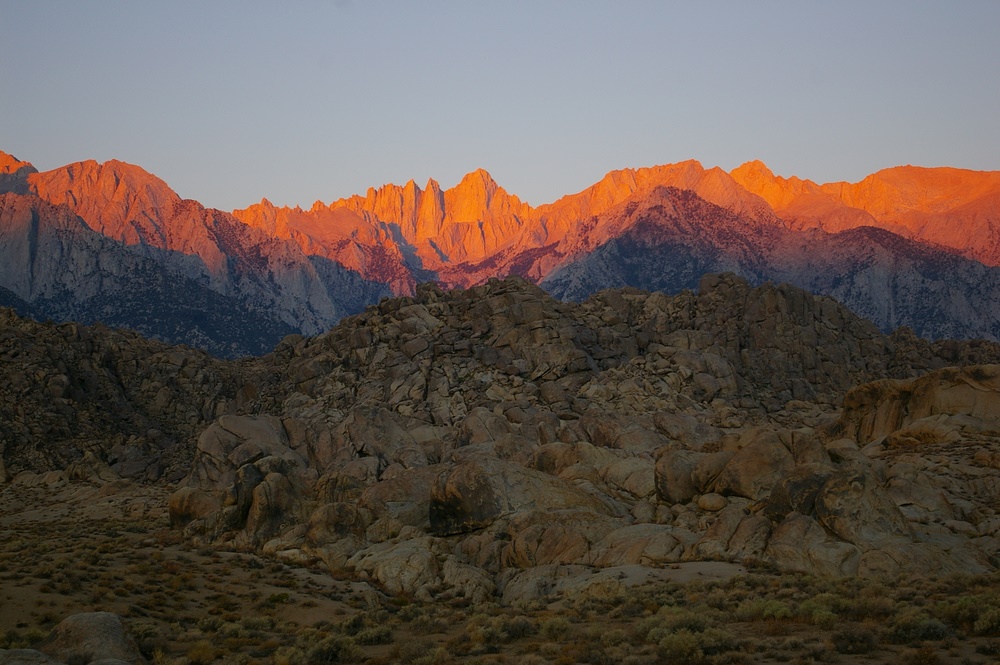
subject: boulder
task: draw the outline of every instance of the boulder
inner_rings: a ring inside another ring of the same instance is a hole
[[[797,513],[791,513],[779,524],[774,528],[764,553],[764,559],[782,571],[791,572],[799,572],[834,577],[851,576],[857,574],[861,558],[861,552],[856,546],[831,537],[821,525],[810,517]]]
[[[222,505],[219,496],[204,491],[193,487],[182,487],[170,495],[168,502],[168,508],[169,520],[171,528],[183,528],[192,521],[203,518],[217,511]]]
[[[820,524],[842,539],[856,546],[863,551],[876,548],[902,540],[908,542],[913,538],[909,524],[891,497],[870,474],[842,470],[829,478],[815,497],[815,515]]]
[[[438,535],[449,535],[471,531],[487,526],[500,517],[519,511],[576,508],[606,514],[610,511],[598,498],[558,478],[514,463],[493,459],[486,459],[479,462],[467,462],[439,473],[431,491],[429,517],[431,531]]]
[[[659,432],[671,440],[676,441],[686,448],[693,450],[701,450],[708,444],[719,440],[722,436],[722,432],[717,428],[701,421],[689,414],[665,412],[661,411],[654,415],[654,425]]]
[[[432,550],[432,543],[430,537],[424,536],[400,541],[389,541],[371,546],[359,552],[348,560],[348,565],[365,574],[388,593],[397,595],[406,594],[429,600],[428,589],[440,585],[441,565]]]
[[[863,444],[892,434],[916,421],[939,414],[965,416],[995,423],[1000,420],[1000,365],[976,365],[959,368],[954,367],[935,370],[917,378],[902,380],[882,380],[868,383],[851,389],[845,396],[841,426],[847,434]]]
[[[692,534],[667,525],[651,524],[637,524],[616,528],[594,545],[586,562],[601,568],[635,564],[654,566],[680,561],[686,544]]]
[[[377,483],[365,489],[361,494],[357,502],[360,507],[370,512],[374,519],[391,518],[403,524],[413,526],[425,531],[430,528],[429,516],[431,512],[432,491],[440,475],[450,468],[447,464],[439,464],[407,470],[388,480]]]
[[[520,513],[510,519],[507,529],[510,540],[509,545],[502,549],[501,562],[504,566],[523,568],[554,563],[564,564],[581,563],[586,561],[594,544],[619,525],[617,520],[591,511],[575,509],[559,510],[537,510]]]
[[[684,450],[670,450],[661,455],[654,468],[657,494],[661,500],[670,503],[686,503],[699,493],[692,477],[693,472],[699,460],[703,458],[705,454]]]
[[[762,429],[749,431],[741,437],[740,442],[742,446],[721,471],[713,484],[713,491],[725,495],[734,495],[756,500],[766,498],[776,484],[795,467],[795,462],[791,453],[782,441],[779,433],[771,430]]]
[[[72,658],[86,658],[88,662],[95,660],[114,658],[135,665],[146,662],[140,652],[135,640],[119,616],[108,612],[95,612],[71,615],[55,626],[49,635],[36,647],[39,651],[59,661],[67,662]]]
[[[302,468],[306,467],[306,460],[290,448],[288,438],[281,419],[271,416],[223,416],[206,428],[199,437],[194,462],[185,484],[207,490],[227,489],[231,484],[238,468],[266,457],[276,457]]]

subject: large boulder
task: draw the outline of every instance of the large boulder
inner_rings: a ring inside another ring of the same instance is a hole
[[[912,537],[910,526],[896,504],[871,474],[843,471],[832,476],[823,486],[815,497],[815,513],[818,521],[832,533],[864,550],[870,549],[903,539],[909,541]]]
[[[777,483],[794,468],[795,462],[792,454],[777,431],[765,429],[755,429],[747,432],[740,438],[738,451],[726,465],[715,480],[713,491],[725,495],[735,495],[754,500],[765,499]]]
[[[206,428],[199,437],[195,459],[185,484],[208,490],[227,489],[233,482],[237,469],[266,457],[276,457],[285,461],[290,465],[302,468],[307,466],[306,458],[289,447],[289,439],[281,419],[273,416],[223,416]]]
[[[141,654],[135,640],[119,616],[108,612],[95,612],[71,615],[55,626],[47,638],[36,647],[39,651],[59,661],[68,662],[72,659],[85,658],[87,662],[105,659],[118,659],[135,665],[147,662]]]
[[[939,414],[967,416],[992,423],[1000,422],[1000,365],[979,365],[960,368],[947,368],[936,370],[918,378],[903,380],[883,380],[867,383],[852,389],[845,396],[841,425],[847,435],[864,444],[887,436],[919,420]]]
[[[658,459],[654,469],[657,494],[660,500],[670,503],[684,503],[691,500],[699,492],[692,478],[693,472],[699,460],[705,456],[703,453],[680,449],[667,451]]]
[[[169,521],[172,528],[182,528],[195,520],[203,518],[215,512],[221,508],[221,500],[217,495],[192,487],[181,487],[169,497],[168,506]]]
[[[792,512],[776,526],[768,542],[765,552],[765,559],[780,570],[788,572],[799,572],[834,577],[857,575],[862,552],[855,546],[832,537],[818,522],[808,516]]]
[[[476,530],[487,526],[500,517],[521,511],[578,508],[604,514],[609,513],[609,507],[593,495],[563,480],[517,464],[494,459],[485,459],[478,462],[465,462],[439,474],[431,491],[429,517],[431,531],[438,535],[448,535]]]

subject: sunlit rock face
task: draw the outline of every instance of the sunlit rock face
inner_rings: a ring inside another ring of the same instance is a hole
[[[5,230],[11,262],[0,283],[6,301],[31,315],[126,325],[166,340],[187,342],[229,356],[264,352],[289,332],[315,334],[388,295],[412,295],[421,281],[464,288],[509,275],[525,277],[563,298],[582,299],[602,288],[629,286],[672,293],[696,286],[704,272],[732,271],[753,283],[786,282],[836,298],[886,331],[905,325],[921,336],[1000,339],[1000,282],[995,232],[1000,184],[998,173],[907,167],[883,170],[858,183],[817,184],[807,180],[775,176],[762,162],[750,162],[729,173],[693,162],[611,172],[590,188],[534,208],[501,188],[484,169],[472,172],[448,190],[433,181],[370,188],[367,193],[305,209],[273,206],[268,200],[228,214],[179,197],[164,181],[136,166],[120,162],[80,162],[39,174],[29,163],[0,152],[0,191],[12,197],[36,197]],[[37,244],[31,233],[55,224],[62,240]],[[179,308],[163,295],[175,282],[189,305]],[[49,205],[36,215],[38,223],[22,223],[27,207]],[[216,323],[201,324],[201,313],[226,312]],[[231,321],[245,330],[237,341],[221,321]],[[61,284],[58,299],[47,285]]]

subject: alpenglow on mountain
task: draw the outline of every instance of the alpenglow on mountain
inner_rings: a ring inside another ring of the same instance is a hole
[[[692,162],[611,172],[592,187],[534,208],[501,188],[484,169],[475,171],[447,190],[431,179],[423,188],[411,181],[305,209],[274,206],[266,200],[241,210],[223,212],[180,197],[164,181],[136,166],[117,161],[85,161],[44,172],[6,153],[0,153],[0,303],[34,317],[127,327],[165,341],[189,344],[226,357],[265,353],[287,334],[315,335],[388,295],[412,295],[418,282],[464,288],[509,275],[525,277],[559,298],[581,300],[601,289],[628,286],[673,293],[696,285],[705,272],[734,272],[753,284],[783,281],[838,300],[885,331],[908,325],[920,336],[1000,339],[1000,173],[910,166],[882,170],[857,183],[820,183],[774,175],[762,162],[749,162],[729,173]]]

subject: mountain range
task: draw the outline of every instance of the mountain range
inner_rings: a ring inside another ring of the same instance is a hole
[[[604,288],[628,286],[670,292],[695,287],[704,272],[734,272],[753,284],[783,281],[838,300],[885,331],[908,325],[919,336],[1000,339],[1000,173],[906,166],[882,170],[857,183],[820,183],[776,176],[761,162],[749,162],[730,172],[692,162],[612,172],[586,190],[534,208],[506,191],[483,169],[467,174],[456,186],[444,190],[436,181],[390,185],[308,209],[277,207],[266,201],[226,213],[180,197],[164,181],[138,167],[118,161],[85,161],[44,172],[6,153],[0,153],[0,303],[29,316],[133,328],[150,337],[193,345],[227,357],[264,353],[289,333],[313,335],[388,295],[412,295],[418,283],[432,281],[444,287],[467,288],[496,277],[522,276],[560,298],[580,300]]]

